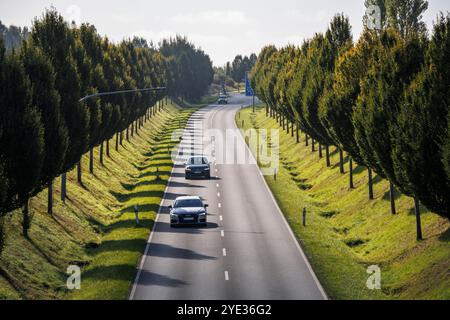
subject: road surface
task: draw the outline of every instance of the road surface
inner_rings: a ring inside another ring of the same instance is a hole
[[[184,150],[178,157],[183,158],[192,153],[207,155],[211,162],[211,180],[185,180],[183,167],[180,163],[175,165],[164,196],[161,209],[151,234],[130,295],[130,299],[146,300],[176,299],[181,300],[204,299],[236,299],[241,300],[258,299],[326,299],[325,294],[272,196],[257,166],[251,163],[243,164],[227,164],[217,159],[224,159],[238,149],[249,152],[241,136],[224,144],[220,144],[220,135],[226,136],[226,129],[236,129],[235,115],[241,106],[251,104],[251,98],[233,94],[228,105],[211,105],[196,112],[188,122],[180,148]],[[168,208],[177,196],[199,195],[208,205],[208,227],[170,228]],[[201,138],[212,128],[217,130],[218,135],[212,139]]]

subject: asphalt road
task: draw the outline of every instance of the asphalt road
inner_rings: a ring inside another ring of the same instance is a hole
[[[192,153],[207,155],[212,163],[212,180],[185,180],[183,166],[176,163],[162,202],[162,206],[143,257],[129,299],[178,299],[182,300],[203,299],[326,299],[325,294],[272,196],[256,164],[249,163],[250,155],[244,141],[240,136],[222,145],[220,135],[226,136],[226,129],[236,129],[235,113],[243,105],[251,105],[251,98],[235,95],[230,98],[228,105],[211,105],[196,112],[188,122],[180,147],[183,151],[178,160]],[[208,205],[208,227],[170,228],[167,206],[173,203],[175,197],[183,195],[199,195]],[[236,150],[244,150],[246,154],[246,164],[225,162],[238,162],[238,156],[232,156]],[[218,129],[213,139],[202,138],[211,128]]]

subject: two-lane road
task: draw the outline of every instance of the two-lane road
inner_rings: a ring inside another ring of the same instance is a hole
[[[211,168],[212,180],[185,180],[183,166],[176,163],[167,187],[162,206],[143,257],[129,299],[324,299],[326,296],[272,196],[256,164],[247,162],[243,164],[236,161],[238,156],[232,155],[239,149],[249,153],[242,136],[222,144],[220,137],[225,137],[227,129],[236,129],[235,114],[240,107],[251,103],[251,99],[235,94],[226,106],[211,105],[196,112],[188,122],[181,145],[183,151],[180,158],[193,153],[207,155],[212,163]],[[208,205],[208,227],[170,228],[167,206],[173,203],[175,197],[183,195],[199,195]],[[201,138],[215,128],[218,135],[211,141]]]

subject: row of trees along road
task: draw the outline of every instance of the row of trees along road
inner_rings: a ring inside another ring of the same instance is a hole
[[[319,142],[319,154],[322,158],[322,147],[325,147],[327,165],[330,166],[329,146],[334,145],[340,150],[340,167],[343,174],[343,150],[349,155],[350,175],[350,188],[353,188],[352,166],[354,161],[368,168],[369,186],[369,197],[373,200],[372,171],[390,181],[391,211],[395,215],[394,187],[414,199],[417,224],[417,238],[422,239],[419,202],[441,216],[450,218],[450,138],[449,133],[450,119],[450,17],[441,14],[436,21],[430,39],[420,19],[421,13],[413,15],[414,10],[406,8],[389,19],[389,10],[385,10],[383,28],[376,30],[365,29],[357,42],[353,44],[349,20],[341,13],[334,17],[325,33],[316,33],[313,38],[306,40],[300,47],[288,46],[278,50],[273,46],[264,47],[251,73],[251,81],[258,97],[267,104],[267,114],[278,119],[284,128],[286,119],[291,122],[292,136],[294,123],[297,128],[297,143],[299,129],[305,133],[307,146],[309,136],[314,151],[315,142]],[[405,17],[406,21],[398,21],[398,17]]]
[[[145,121],[161,108],[165,92],[161,90],[96,97],[80,102],[81,98],[95,93],[143,88],[159,88],[168,85],[168,90],[174,94],[178,93],[179,79],[173,80],[173,60],[178,60],[164,51],[164,55],[143,39],[125,40],[117,44],[111,42],[105,37],[100,36],[93,25],[84,24],[79,27],[66,23],[58,12],[51,8],[34,21],[28,40],[24,41],[19,49],[6,52],[3,42],[0,37],[0,147],[0,217],[14,209],[22,207],[23,219],[23,234],[27,236],[32,216],[28,207],[29,198],[48,187],[48,212],[52,215],[53,199],[53,180],[61,174],[61,195],[63,202],[66,196],[66,172],[77,166],[78,183],[82,183],[81,157],[85,152],[90,152],[89,171],[94,172],[93,148],[100,147],[100,163],[105,155],[110,156],[109,140],[115,136],[115,149],[119,150],[120,145],[141,127]],[[210,83],[209,75],[197,75],[195,92],[188,97],[195,98],[205,91]],[[181,72],[176,75],[183,79],[188,79],[186,67],[182,60],[175,63]],[[202,70],[211,68],[206,58]],[[0,229],[0,248],[4,236]]]

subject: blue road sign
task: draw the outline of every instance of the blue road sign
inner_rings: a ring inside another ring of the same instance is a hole
[[[252,88],[251,87],[250,82],[248,76],[248,72],[245,72],[245,92],[246,96],[254,96],[254,92]]]

